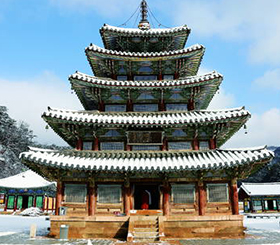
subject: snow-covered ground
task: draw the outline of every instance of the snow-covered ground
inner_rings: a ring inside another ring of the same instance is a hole
[[[34,245],[45,244],[55,244],[57,245],[62,244],[66,245],[75,244],[87,244],[87,240],[61,241],[54,239],[47,239],[43,237],[48,233],[47,229],[50,225],[49,221],[45,221],[46,216],[36,217],[26,217],[10,215],[0,215],[0,244],[30,244]],[[269,218],[250,218],[244,217],[244,225],[247,229],[246,233],[247,235],[245,239],[233,239],[191,240],[181,241],[182,244],[187,245],[261,245],[280,245],[280,218],[277,219],[273,217]],[[37,227],[37,239],[30,239],[29,236],[30,226],[35,223]],[[107,240],[96,240],[91,240],[93,244],[110,244],[111,242]]]

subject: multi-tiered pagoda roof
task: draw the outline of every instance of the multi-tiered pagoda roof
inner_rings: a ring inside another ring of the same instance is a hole
[[[231,109],[213,110],[207,110],[208,105],[218,90],[224,76],[214,71],[207,74],[197,75],[205,50],[204,46],[197,44],[184,48],[191,30],[186,26],[172,28],[152,29],[146,18],[145,11],[142,11],[142,18],[138,28],[123,28],[105,25],[99,30],[104,44],[104,49],[91,43],[85,50],[86,55],[95,76],[77,72],[69,76],[70,84],[86,110],[80,111],[49,108],[42,116],[52,129],[70,145],[77,148],[75,150],[61,151],[32,150],[21,155],[23,162],[31,168],[51,178],[52,172],[40,171],[47,166],[52,169],[71,169],[93,171],[113,170],[130,171],[150,170],[162,172],[168,171],[211,170],[224,169],[224,174],[228,168],[235,169],[244,165],[244,169],[255,162],[262,164],[271,159],[272,153],[263,148],[256,149],[224,150],[218,149],[250,119],[250,114],[244,107]],[[83,147],[84,142],[88,143],[88,147]]]

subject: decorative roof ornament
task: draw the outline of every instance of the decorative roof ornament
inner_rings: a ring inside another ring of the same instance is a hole
[[[142,0],[141,5],[141,19],[139,23],[138,28],[142,30],[148,30],[150,29],[150,25],[147,18],[148,9],[147,8],[148,6],[146,1],[144,0]]]

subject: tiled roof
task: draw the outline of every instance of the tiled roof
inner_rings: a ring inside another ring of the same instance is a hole
[[[250,117],[250,113],[242,107],[240,108],[220,110],[215,110],[211,111],[207,110],[193,111],[183,111],[147,112],[110,112],[88,111],[80,111],[56,109],[53,109],[49,107],[47,111],[43,113],[42,117],[47,121],[49,121],[48,118],[76,122],[76,123],[89,124],[124,125],[147,126],[151,127],[156,126],[170,127],[170,125],[197,124],[212,124],[218,122],[226,122],[230,120],[240,118],[244,118],[248,119]]]
[[[132,172],[158,172],[156,171],[170,172],[204,170],[215,170],[233,168],[244,165],[259,162],[267,162],[271,160],[274,154],[265,147],[259,147],[261,148],[232,150],[221,150],[221,149],[201,151],[169,151],[147,152],[119,151],[78,151],[74,150],[58,151],[54,150],[52,151],[41,149],[30,149],[30,151],[22,153],[20,157],[24,164],[32,168],[32,166],[47,166],[55,168],[101,171],[121,172],[125,171]]]
[[[34,172],[30,170],[6,178],[0,179],[0,188],[14,188],[18,189],[33,188],[33,189],[40,188],[48,187],[49,186],[54,185],[54,183],[48,181]]]
[[[249,183],[243,182],[241,186],[239,192],[242,188],[249,196],[259,196],[276,195],[280,195],[280,182],[264,183]]]
[[[107,78],[100,78],[93,76],[88,75],[80,72],[76,72],[68,78],[72,81],[74,79],[80,80],[94,85],[98,87],[107,87],[114,86],[126,88],[132,87],[145,88],[161,88],[159,87],[167,88],[171,88],[183,86],[185,87],[192,86],[198,86],[210,81],[211,80],[218,78],[222,79],[223,77],[222,75],[214,71],[208,74],[186,77],[188,78],[173,80],[164,80],[158,81],[160,80],[148,81],[120,81]]]
[[[201,45],[197,44],[187,48],[178,50],[159,52],[127,52],[105,49],[93,44],[89,45],[85,50],[88,55],[90,51],[95,52],[93,53],[98,53],[105,56],[116,56],[123,57],[125,56],[127,60],[135,60],[135,58],[149,58],[168,57],[172,56],[179,57],[180,57],[184,55],[198,50],[204,51],[204,47]]]
[[[105,31],[111,31],[117,33],[121,33],[131,35],[136,35],[140,36],[141,35],[145,36],[152,35],[152,36],[157,35],[164,35],[187,31],[190,32],[190,27],[189,29],[186,25],[178,27],[170,28],[154,28],[146,30],[142,30],[138,28],[125,28],[112,26],[105,24],[100,30],[101,33]]]

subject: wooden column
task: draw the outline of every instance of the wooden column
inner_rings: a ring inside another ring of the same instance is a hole
[[[159,110],[160,111],[166,111],[165,106],[164,100],[160,100],[158,104]]]
[[[199,150],[199,142],[197,138],[194,138],[193,143],[193,150]]]
[[[168,145],[166,137],[165,136],[163,140],[162,151],[167,151],[168,150],[168,146],[166,145]]]
[[[215,138],[211,138],[209,141],[209,148],[212,149],[216,149],[216,139]]]
[[[53,212],[55,208],[54,207],[55,199],[56,198],[52,197],[52,210]]]
[[[101,99],[98,104],[98,110],[101,111],[105,111],[105,106],[103,101]]]
[[[127,101],[126,110],[127,112],[132,111],[133,111],[133,104],[131,99],[128,99]]]
[[[99,149],[99,141],[97,137],[95,137],[94,140],[93,149],[94,151],[98,151]]]
[[[231,193],[231,197],[232,209],[232,213],[233,215],[237,215],[239,214],[238,197],[237,181],[236,179],[232,179],[231,182],[231,187],[230,185]]]
[[[158,75],[158,80],[163,80],[163,75],[161,74]]]
[[[95,215],[95,211],[96,205],[95,185],[93,181],[92,180],[89,184],[88,191],[88,214],[89,216],[93,216]]]
[[[126,145],[126,151],[132,151],[132,146],[127,144]]]
[[[5,204],[4,211],[7,211],[8,201],[8,195],[5,194]]]
[[[59,215],[59,208],[61,207],[62,199],[63,190],[63,186],[61,181],[57,181],[57,186],[56,199],[55,214],[55,215]]]
[[[83,142],[82,138],[79,137],[78,141],[77,139],[76,148],[78,150],[82,150],[83,146]]]
[[[189,111],[196,109],[195,108],[194,104],[194,100],[193,99],[189,99],[188,101],[188,105],[187,106]]]
[[[198,188],[199,204],[199,215],[205,215],[206,205],[207,200],[206,196],[206,192],[205,187],[203,181],[198,181]]]
[[[48,196],[46,197],[47,201],[47,213],[49,210],[49,198],[51,197]]]
[[[126,216],[130,216],[130,212],[131,204],[130,202],[131,198],[130,199],[131,191],[130,185],[129,183],[125,183],[124,188],[124,211],[126,215]]]
[[[163,213],[165,216],[169,216],[170,214],[170,187],[168,183],[165,183],[163,187]]]

